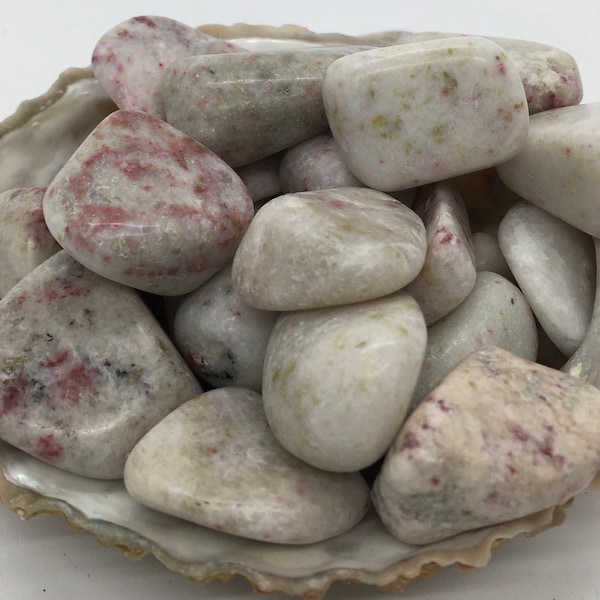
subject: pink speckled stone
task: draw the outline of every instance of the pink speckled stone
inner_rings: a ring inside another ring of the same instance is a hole
[[[229,42],[217,39],[169,18],[154,16],[138,16],[119,24],[103,35],[96,45],[92,57],[92,67],[95,75],[119,108],[146,112],[162,119],[166,118],[159,87],[162,76],[171,62],[177,58],[194,55],[245,51]]]
[[[588,486],[600,469],[600,391],[592,385],[557,371],[520,358],[498,348],[489,348],[470,355],[438,385],[408,419],[389,451],[373,491],[375,505],[386,527],[403,542],[411,544],[429,544],[467,530],[515,519],[565,502]]]
[[[528,118],[526,98],[518,71],[503,49],[489,40],[475,37],[458,37],[375,49],[339,58],[328,67],[323,84],[323,99],[330,128],[341,149],[345,162],[357,178],[370,187],[386,191],[405,189],[493,166],[514,156],[524,144],[527,136]]]
[[[467,297],[475,285],[476,273],[475,258],[466,208],[458,190],[451,180],[421,187],[411,208],[423,219],[426,228],[427,250],[424,266],[418,276],[406,286],[405,290],[419,303],[427,324],[430,325],[451,312]]]
[[[129,493],[138,501],[155,509],[219,531],[272,543],[299,544],[316,542],[343,533],[363,518],[369,504],[369,494],[367,484],[358,473],[336,474],[318,470],[293,457],[274,438],[267,424],[260,394],[234,386],[210,391],[182,405],[149,432],[134,448],[126,463],[124,480]]]
[[[19,282],[0,302],[0,434],[0,438],[37,457],[56,466],[85,476],[110,479],[122,477],[126,457],[140,437],[168,413],[201,391],[200,386],[146,306],[135,291],[95,275],[62,251],[50,258]]]
[[[60,249],[58,245],[46,226],[43,214],[42,203],[46,188],[21,188],[7,191],[0,194],[0,238],[2,242],[0,249],[0,297],[6,294],[15,284],[36,267]]]
[[[233,170],[205,147],[163,122],[142,112],[116,111],[107,117],[92,133],[74,154],[49,186],[44,199],[44,213],[48,227],[60,244],[73,256],[92,271],[117,282],[157,294],[176,295],[190,292],[210,277],[230,260],[253,215],[253,203],[245,186]]]

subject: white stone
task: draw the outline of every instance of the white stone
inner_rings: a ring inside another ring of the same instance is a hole
[[[498,238],[501,249],[521,290],[546,333],[563,354],[570,357],[582,342],[591,318],[595,292],[595,258],[592,238],[536,206],[522,202],[510,209],[500,224]]]
[[[319,468],[334,471],[353,471],[367,467],[383,455],[400,427],[408,409],[420,367],[426,342],[426,329],[422,314],[415,300],[403,291],[385,298],[353,305],[310,311],[300,311],[280,316],[275,326],[267,348],[263,380],[263,398],[269,423],[276,437],[292,454]]]
[[[519,73],[502,48],[485,38],[459,37],[374,49],[338,59],[329,66],[323,84],[323,99],[331,130],[351,171],[368,186],[386,191],[397,190],[444,179],[497,164],[514,156],[525,143],[528,123],[527,103]]]
[[[342,533],[362,519],[369,505],[369,493],[367,485],[359,474],[326,473],[303,463],[284,450],[272,435],[266,421],[260,396],[254,391],[231,387],[210,391],[184,404],[165,418],[136,445],[126,462],[124,482],[129,492],[138,501],[155,509],[219,531],[262,541],[290,544],[314,543]]]
[[[425,230],[421,219],[411,210],[386,194],[365,188],[338,188],[332,189],[283,195],[270,201],[259,210],[242,239],[233,261],[232,277],[234,288],[242,300],[257,309],[286,311],[340,305],[381,297],[399,290],[417,275],[423,264],[426,249]]]

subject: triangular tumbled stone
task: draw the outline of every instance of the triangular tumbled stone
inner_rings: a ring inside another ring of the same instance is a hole
[[[253,539],[279,543],[296,544],[316,542],[344,532],[363,518],[368,505],[368,486],[358,473],[344,474],[329,473],[315,469],[292,456],[276,441],[267,424],[261,398],[257,393],[243,388],[229,387],[210,391],[182,405],[144,436],[132,451],[125,468],[125,485],[132,496],[140,502],[160,511],[221,531]]]
[[[136,292],[95,275],[61,251],[46,261],[17,284],[0,302],[0,438],[35,456],[62,468],[86,476],[101,478],[121,478],[126,456],[141,436],[168,413],[200,391],[198,383]]]

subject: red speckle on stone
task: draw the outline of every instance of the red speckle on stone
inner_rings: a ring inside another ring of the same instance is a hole
[[[95,390],[94,371],[84,364],[82,363],[76,365],[66,374],[65,378],[57,382],[58,391],[64,400],[73,404],[78,404],[82,395],[86,393],[94,394]]]
[[[210,448],[209,451],[212,454],[216,454],[218,453],[218,449],[213,447],[214,448]]]
[[[51,239],[51,235],[46,225],[42,207],[38,206],[32,211],[26,225],[26,236],[28,241],[35,247],[39,247],[48,243]]]
[[[429,430],[433,430],[434,428],[426,421],[421,425],[421,429],[426,431]]]
[[[156,22],[149,17],[145,16],[140,16],[132,19],[133,22],[138,22],[144,24],[150,28],[154,29],[158,27],[157,26]]]
[[[477,335],[476,337],[475,335],[475,343],[478,347],[482,347],[484,344],[484,342],[481,336]]]
[[[468,510],[461,510],[461,516],[467,517],[472,515],[472,512]]]
[[[440,482],[439,478],[435,477],[434,477],[430,479],[430,482],[433,487],[439,486]]]
[[[571,152],[571,150],[568,146],[566,149],[565,147],[565,154],[568,156],[570,156]]]
[[[490,328],[488,328],[487,331],[488,335],[490,335],[490,336],[494,335],[494,330]]]
[[[512,434],[514,438],[521,442],[525,442],[528,441],[530,436],[525,432],[521,426],[517,425],[511,431]]]
[[[564,465],[565,459],[564,455],[554,454],[553,447],[551,443],[547,443],[544,445],[540,445],[539,448],[540,453],[547,458],[553,463],[556,468],[560,468]]]
[[[420,443],[419,441],[413,432],[409,430],[405,432],[403,441],[399,448],[400,451],[406,449],[412,449],[420,447]]]
[[[51,287],[42,291],[42,293],[38,299],[38,302],[51,303],[55,301],[78,297],[84,297],[88,295],[90,290],[86,287],[78,286],[63,281],[61,287],[59,281],[57,287]]]
[[[22,306],[29,298],[29,295],[24,293],[17,297],[16,302],[18,306]]]
[[[19,406],[24,404],[27,402],[28,380],[22,372],[19,372],[8,387],[4,388],[0,397],[0,419]]]
[[[213,528],[218,531],[223,531],[224,528],[223,527],[221,524],[215,524],[214,523]]]
[[[384,159],[379,159],[379,164],[384,164],[385,160],[384,162]]]
[[[539,400],[543,401],[544,402],[548,402],[546,396],[542,394],[539,394],[538,396]]]
[[[436,403],[438,407],[441,411],[446,413],[451,411],[451,408],[445,403],[444,399],[440,398],[436,400]]]
[[[69,350],[65,350],[58,353],[54,358],[50,359],[45,363],[44,362],[43,367],[48,368],[52,368],[57,367],[61,365],[65,362],[69,355]]]
[[[48,434],[40,437],[37,441],[33,451],[36,456],[43,460],[50,462],[55,462],[61,459],[64,454],[64,449],[54,438],[53,434]]]
[[[497,71],[501,76],[505,76],[506,74],[506,68],[505,64],[501,61],[500,57],[496,57],[496,60],[499,61],[496,66]]]
[[[553,425],[549,424],[550,425],[545,425],[545,429],[549,432],[551,433],[555,433],[555,429]]]
[[[141,177],[147,175],[148,171],[148,168],[143,166],[139,161],[125,160],[119,165],[120,169],[123,173],[129,179],[133,181],[139,181]]]
[[[517,471],[513,466],[509,465],[507,467],[511,475],[515,475],[517,472]]]

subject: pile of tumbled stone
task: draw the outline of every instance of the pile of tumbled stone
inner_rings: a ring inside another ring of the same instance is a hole
[[[131,496],[148,506],[224,532],[277,543],[309,543],[342,533],[361,520],[372,501],[387,528],[405,543],[425,544],[474,528],[513,519],[564,502],[587,486],[600,470],[599,322],[593,313],[596,287],[594,238],[600,235],[599,105],[579,105],[583,90],[573,58],[559,50],[530,42],[444,34],[397,35],[402,44],[384,45],[389,36],[362,38],[346,46],[306,44],[272,51],[250,51],[163,17],[139,17],[116,26],[97,43],[93,56],[94,74],[119,108],[95,127],[46,188],[9,190],[0,196],[1,225],[5,248],[0,291],[0,438],[49,463],[89,478],[123,478]],[[360,472],[384,459],[371,491]],[[161,324],[148,306],[163,296],[166,318]]]

